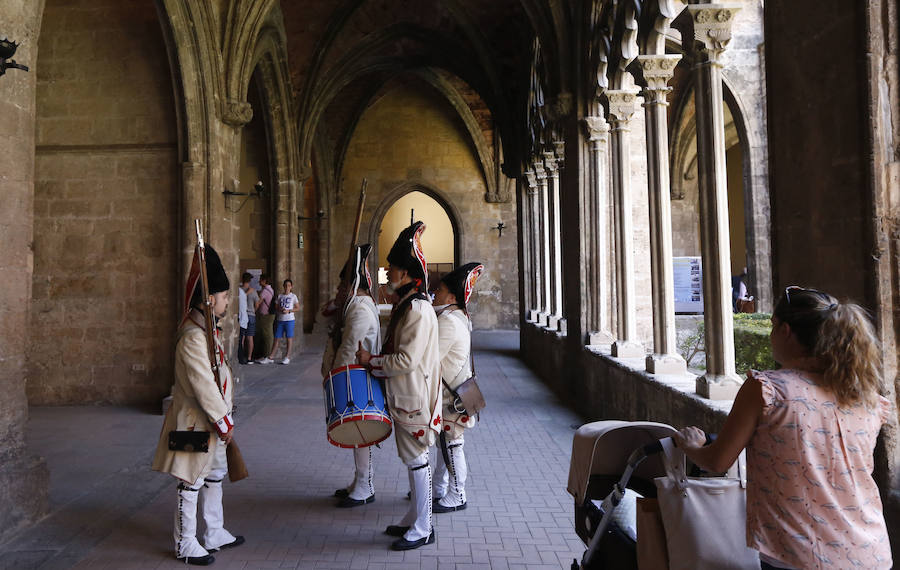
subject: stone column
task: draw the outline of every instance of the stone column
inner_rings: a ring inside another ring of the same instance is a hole
[[[20,64],[30,67],[30,72],[11,68],[0,79],[0,117],[0,144],[3,150],[0,156],[0,191],[4,202],[0,210],[0,261],[7,286],[0,291],[0,374],[0,514],[0,543],[14,531],[44,515],[48,508],[49,473],[46,462],[26,445],[25,431],[29,413],[26,386],[29,374],[28,364],[30,327],[41,307],[33,307],[32,287],[48,287],[46,283],[33,283],[34,193],[36,92],[38,41],[43,3],[0,0],[0,9],[5,21],[0,38],[7,38],[20,44],[14,58]]]
[[[530,213],[528,205],[528,188],[527,177],[523,174],[517,185],[517,199],[520,210],[518,233],[520,237],[521,257],[521,263],[520,274],[523,279],[523,283],[521,305],[525,319],[530,321],[530,307],[533,302],[532,280],[531,276],[533,272],[531,261],[531,235]]]
[[[534,165],[534,169],[539,189],[540,201],[539,205],[541,224],[540,234],[541,238],[538,250],[540,259],[541,291],[541,304],[539,308],[539,324],[545,327],[549,326],[549,318],[551,311],[550,259],[550,220],[547,172],[541,161],[537,160]]]
[[[540,252],[539,248],[540,236],[539,198],[537,178],[533,169],[525,172],[527,187],[527,214],[529,218],[527,237],[530,243],[530,264],[529,286],[531,290],[531,304],[528,308],[529,312],[529,320],[534,323],[538,323],[541,304],[541,298],[542,286],[540,266]]]
[[[636,92],[628,90],[606,90],[605,94],[609,103],[609,116],[611,123],[611,162],[614,209],[617,299],[617,339],[612,346],[612,355],[621,358],[644,357],[644,349],[636,337],[636,312],[634,286],[633,215],[632,211],[629,127],[629,122],[636,109],[638,96]]]
[[[550,203],[550,236],[549,240],[551,259],[549,274],[550,278],[551,291],[548,324],[548,328],[558,331],[562,317],[562,283],[561,260],[561,237],[560,214],[559,171],[555,152],[543,152],[544,162],[547,175],[548,199]]]
[[[609,337],[608,313],[609,289],[607,285],[609,280],[607,235],[608,221],[607,210],[609,186],[609,125],[603,116],[589,116],[584,119],[588,136],[590,156],[590,184],[587,203],[581,206],[587,210],[585,231],[587,238],[587,258],[589,279],[586,285],[590,290],[591,299],[589,321],[587,328],[589,331],[588,344],[599,344]]]
[[[674,284],[672,260],[672,236],[670,190],[669,151],[667,128],[667,94],[671,89],[667,86],[682,55],[638,55],[637,62],[645,85],[644,100],[647,149],[649,202],[653,329],[654,343],[653,354],[646,357],[646,371],[657,374],[678,374],[686,371],[686,364],[682,356],[677,353],[674,299]]]
[[[688,6],[674,22],[674,26],[681,31],[685,46],[694,58],[695,97],[697,133],[698,175],[700,200],[701,246],[703,273],[704,318],[707,373],[697,379],[696,391],[699,395],[713,399],[733,399],[742,382],[735,373],[730,274],[731,267],[724,130],[724,121],[721,64],[721,56],[731,37],[731,28],[735,12],[741,8],[739,4],[704,4]]]

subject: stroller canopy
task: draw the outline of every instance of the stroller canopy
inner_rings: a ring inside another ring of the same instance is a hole
[[[625,471],[629,457],[634,450],[657,440],[671,436],[678,431],[669,425],[652,422],[630,422],[618,420],[592,422],[581,426],[574,435],[567,489],[579,505],[584,502],[590,476],[595,474],[606,475],[620,475]],[[650,457],[639,465],[633,475],[647,480],[666,475],[661,455]]]

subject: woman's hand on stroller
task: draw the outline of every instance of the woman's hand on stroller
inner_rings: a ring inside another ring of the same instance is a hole
[[[678,448],[686,452],[690,450],[698,449],[706,445],[709,441],[707,434],[702,430],[695,426],[690,426],[684,428],[672,436]]]

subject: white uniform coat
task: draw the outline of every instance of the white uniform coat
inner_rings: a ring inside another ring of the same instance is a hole
[[[175,381],[173,391],[173,402],[166,415],[152,465],[153,470],[166,472],[190,484],[209,474],[212,464],[217,436],[214,424],[232,412],[233,382],[231,370],[227,362],[220,338],[216,334],[216,349],[222,386],[222,393],[216,382],[210,365],[205,329],[195,321],[188,318],[178,332],[175,355]],[[207,453],[176,451],[168,450],[168,435],[171,430],[186,431],[210,431],[209,449]]]
[[[463,310],[446,308],[438,316],[439,338],[439,350],[441,361],[443,412],[443,428],[450,439],[457,439],[462,433],[464,428],[473,427],[476,422],[474,417],[458,413],[453,407],[454,396],[444,383],[454,389],[470,377],[472,373],[470,360],[471,342],[470,321]]]
[[[385,378],[386,397],[396,432],[403,431],[414,439],[421,446],[429,447],[434,444],[441,427],[440,363],[437,319],[432,305],[427,300],[413,299],[405,313],[399,320],[393,332],[391,354],[373,356],[370,364],[374,375]],[[405,451],[397,445],[404,462],[413,457],[403,457]]]
[[[369,295],[351,297],[345,314],[341,342],[336,350],[330,337],[327,341],[321,369],[323,378],[327,378],[331,370],[339,367],[357,363],[356,354],[360,341],[365,350],[373,354],[380,352],[380,325],[377,308],[373,300]]]

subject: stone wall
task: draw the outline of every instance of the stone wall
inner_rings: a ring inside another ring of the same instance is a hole
[[[900,78],[898,74],[898,18],[896,2],[874,0],[848,3],[838,0],[803,0],[789,3],[766,3],[766,74],[767,82],[776,292],[790,284],[805,284],[857,302],[870,310],[881,337],[886,394],[897,404],[899,387],[897,342],[900,331],[900,279],[896,270],[900,265],[900,133]],[[875,476],[880,485],[895,554],[900,544],[900,443],[895,424],[885,426],[876,456]]]
[[[28,394],[31,404],[118,403],[147,402],[164,396],[171,384],[172,332],[177,324],[177,276],[175,272],[178,191],[176,118],[167,59],[160,52],[163,41],[157,13],[152,4],[112,0],[67,2],[52,0],[46,6],[35,73],[37,77],[33,300],[28,355]]]
[[[336,247],[331,248],[331,290],[335,285],[338,271],[345,261],[347,236],[351,232],[359,183],[365,176],[368,180],[367,202],[360,234],[360,240],[370,240],[376,248],[378,228],[373,227],[394,200],[407,191],[425,188],[436,192],[451,208],[451,218],[458,213],[460,262],[481,261],[487,269],[479,281],[470,307],[475,328],[516,328],[518,324],[518,290],[514,277],[518,271],[515,203],[486,203],[484,180],[464,127],[452,107],[435,90],[423,83],[409,82],[397,86],[388,92],[364,112],[349,144],[342,174],[342,203],[331,211],[330,238]],[[501,219],[506,226],[501,237],[492,229]]]
[[[35,63],[38,52],[37,40],[40,28],[42,2],[23,3],[16,0],[0,0],[0,11],[6,21],[3,32],[4,36],[21,44],[14,57],[17,62],[32,68],[29,72],[12,69],[0,78],[0,148],[5,149],[0,155],[0,193],[5,198],[0,214],[0,263],[7,285],[0,292],[0,391],[4,395],[0,399],[0,542],[17,528],[41,516],[47,510],[47,489],[49,474],[44,460],[35,456],[26,448],[24,435],[28,414],[26,394],[26,364],[32,291],[33,253],[32,248],[33,228],[35,77]]]

